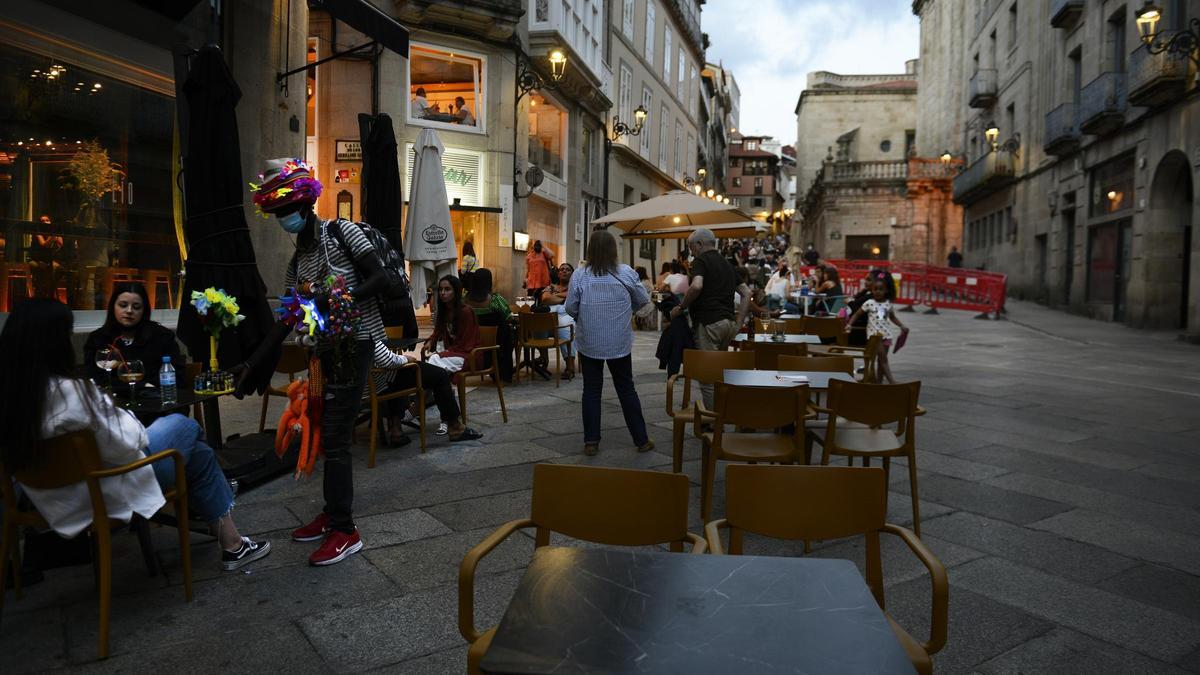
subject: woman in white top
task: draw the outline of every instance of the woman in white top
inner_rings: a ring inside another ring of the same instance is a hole
[[[103,465],[113,467],[124,465],[169,448],[178,450],[184,459],[190,512],[211,523],[221,545],[223,569],[234,570],[269,553],[271,544],[242,537],[232,519],[233,495],[211,449],[202,439],[198,423],[181,415],[168,415],[145,428],[130,411],[119,408],[89,380],[75,377],[76,365],[72,341],[73,315],[69,308],[54,299],[31,299],[19,304],[9,317],[0,336],[0,371],[5,373],[0,391],[0,458],[11,473],[38,465],[38,441],[89,428],[94,432]],[[102,479],[100,485],[110,518],[128,521],[134,513],[149,518],[165,504],[161,486],[174,487],[175,480],[174,459],[167,458],[119,476]],[[35,507],[57,533],[70,539],[91,525],[93,512],[86,483],[55,489],[23,488]]]
[[[676,261],[670,262],[671,272],[663,281],[660,287],[660,290],[671,293],[681,299],[687,293],[689,286],[688,276],[684,272],[683,267]]]

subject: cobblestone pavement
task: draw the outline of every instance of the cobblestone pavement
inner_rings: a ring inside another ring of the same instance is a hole
[[[897,378],[922,380],[921,402],[930,412],[918,422],[919,492],[925,541],[949,569],[951,592],[949,645],[934,660],[941,673],[1200,672],[1200,348],[1175,341],[1174,334],[1140,332],[1012,302],[1007,321],[979,321],[962,312],[902,315],[913,328],[912,340],[893,361]],[[383,449],[377,469],[365,469],[365,447],[357,455],[355,504],[366,550],[341,565],[317,569],[305,564],[313,544],[291,543],[287,533],[321,508],[319,481],[280,480],[241,497],[234,515],[244,531],[272,540],[273,554],[240,573],[219,573],[217,547],[207,537],[194,537],[195,601],[185,604],[172,531],[160,529],[153,536],[167,575],[147,578],[132,535],[117,537],[111,659],[96,663],[96,603],[88,567],[53,570],[19,602],[8,594],[0,637],[0,673],[59,669],[107,672],[158,670],[185,672],[462,672],[466,650],[456,628],[456,569],[465,551],[501,522],[527,515],[533,463],[569,462],[669,470],[670,427],[664,409],[664,378],[653,358],[654,336],[641,332],[635,348],[637,383],[658,451],[638,456],[625,430],[612,388],[606,389],[603,449],[594,459],[583,456],[579,408],[581,382],[525,384],[506,390],[510,421],[501,424],[494,392],[484,389],[470,396],[471,424],[485,433],[484,442],[454,445],[432,435],[428,452]],[[888,611],[918,636],[927,632],[929,583],[918,562],[893,541],[884,548]],[[480,626],[497,622],[532,551],[532,539],[520,536],[487,557],[476,585]],[[903,525],[912,520],[906,470],[893,471],[890,519]],[[258,399],[224,406],[225,433],[256,428]],[[813,555],[861,560],[861,541],[847,540],[816,545]],[[749,539],[748,553],[796,555],[795,545]],[[697,484],[699,447],[688,441],[685,469]],[[694,489],[692,531],[701,531]],[[723,484],[717,483],[716,510],[723,512]]]

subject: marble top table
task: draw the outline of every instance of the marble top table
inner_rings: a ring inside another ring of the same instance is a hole
[[[744,556],[718,556],[603,549],[543,547],[536,550],[480,667],[487,673],[734,673],[759,672],[862,673],[915,673],[912,666],[855,565],[848,560]]]
[[[828,389],[830,380],[838,380],[854,382],[854,378],[845,373],[837,372],[811,371],[746,370],[736,369],[724,369],[723,374],[723,382],[727,385],[761,387],[774,387],[783,388],[806,384],[813,390],[821,390]],[[807,381],[797,380],[799,376],[807,377]]]
[[[754,342],[759,343],[802,344],[806,344],[817,345],[821,344],[819,336],[804,334],[787,334],[782,336],[782,340],[773,339],[773,336],[761,333],[757,333],[754,337]],[[738,342],[744,342],[748,341],[748,335],[744,333],[740,333],[734,338]]]

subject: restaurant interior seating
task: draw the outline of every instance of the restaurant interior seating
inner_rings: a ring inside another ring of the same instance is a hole
[[[23,286],[22,294],[26,298],[34,298],[34,290],[31,265],[25,263],[0,263],[0,312],[8,312],[15,305],[13,291],[18,283]]]
[[[823,447],[821,465],[828,465],[832,456],[845,456],[851,464],[856,457],[861,458],[864,466],[868,466],[871,458],[880,458],[885,475],[890,476],[890,461],[892,457],[905,457],[908,468],[913,516],[913,530],[921,536],[916,463],[915,420],[918,413],[919,381],[892,385],[831,381],[828,393],[828,406],[818,410],[827,414],[825,429],[809,429],[806,436],[806,463],[811,463],[812,442]],[[895,430],[887,427],[894,424]]]
[[[668,544],[673,552],[681,552],[687,544],[692,554],[703,554],[707,547],[705,540],[687,530],[689,480],[684,474],[641,470],[550,464],[539,464],[534,467],[530,517],[505,523],[469,551],[460,564],[458,581],[459,631],[470,645],[468,652],[468,673],[480,673],[479,666],[495,634],[496,626],[481,632],[475,627],[474,604],[474,583],[476,570],[482,558],[519,530],[535,528],[535,547],[549,546],[551,531],[578,540],[611,546],[653,546]]]
[[[119,467],[104,468],[94,434],[90,429],[68,433],[42,442],[39,453],[43,461],[36,467],[15,472],[11,474],[0,464],[0,490],[3,494],[4,512],[3,544],[0,550],[0,580],[4,579],[7,564],[11,559],[17,599],[21,599],[19,546],[16,539],[19,526],[49,529],[48,523],[35,511],[20,511],[12,487],[12,479],[34,489],[53,489],[86,482],[93,510],[93,521],[90,527],[99,603],[98,658],[107,658],[109,651],[109,626],[112,578],[112,558],[111,527],[122,523],[109,520],[105,500],[100,487],[100,479],[121,475],[168,457],[175,461],[175,488],[162,492],[168,504],[173,506],[177,522],[187,523],[187,491],[183,458],[177,450],[169,449]],[[193,598],[189,531],[186,526],[178,528],[185,599],[190,602]],[[0,611],[3,607],[3,588],[0,588]],[[148,539],[142,539],[143,549],[148,543]],[[97,528],[97,522],[106,524]]]
[[[672,471],[679,474],[682,470],[682,456],[686,425],[695,422],[694,406],[704,407],[699,388],[702,384],[713,385],[723,381],[724,369],[741,369],[748,370],[754,368],[754,354],[747,351],[724,352],[687,349],[684,353],[681,372],[668,378],[665,398],[667,413],[672,418]],[[678,407],[674,407],[674,387],[679,378],[683,379],[682,398]]]
[[[716,385],[714,400],[715,411],[710,414],[697,409],[695,416],[695,426],[702,443],[701,516],[706,522],[711,516],[713,493],[718,461],[761,463],[795,463],[805,459],[805,427],[800,422],[814,415],[808,410],[809,388],[806,384],[783,388],[736,386],[722,383]],[[712,421],[712,431],[700,431],[705,421]],[[735,431],[725,431],[727,425],[732,425]]]
[[[711,553],[741,555],[745,533],[794,541],[829,540],[861,535],[865,538],[865,579],[880,608],[886,608],[880,541],[880,533],[899,537],[928,570],[932,581],[930,639],[920,643],[885,612],[889,624],[918,672],[924,674],[932,673],[932,656],[946,644],[948,624],[948,582],[945,567],[911,530],[886,522],[887,474],[879,468],[813,466],[753,466],[731,465],[726,472],[726,517],[706,524],[706,535]],[[728,530],[728,548],[721,541],[721,529]]]

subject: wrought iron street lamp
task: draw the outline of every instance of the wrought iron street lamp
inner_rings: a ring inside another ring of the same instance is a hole
[[[984,134],[987,141],[991,147],[992,151],[998,150],[999,128],[993,120],[987,124]]]
[[[1163,17],[1163,9],[1152,0],[1147,0],[1136,14],[1136,23],[1141,39],[1152,55],[1166,52],[1174,56],[1186,56],[1200,66],[1200,18],[1190,20],[1188,28],[1166,33],[1158,33],[1158,26]]]
[[[940,160],[943,165],[949,165],[953,160],[953,155],[949,149],[947,149],[940,155]]]
[[[518,50],[517,57],[516,95],[514,99],[514,120],[519,114],[519,102],[526,95],[535,90],[556,89],[565,74],[567,59],[565,51],[560,48],[552,48],[546,58],[550,68],[550,79],[548,80],[536,69],[523,51]],[[527,198],[544,179],[543,171],[532,163],[524,173],[519,165],[516,151],[517,145],[517,125],[513,123],[513,172],[514,176],[513,191],[514,199],[519,200]],[[519,186],[522,173],[529,188],[527,192],[522,193]]]
[[[616,141],[622,137],[627,135],[632,136],[638,136],[642,132],[645,122],[648,117],[648,113],[643,105],[639,105],[634,112],[634,124],[631,126],[625,122],[621,121],[619,117],[614,116],[611,140]]]

